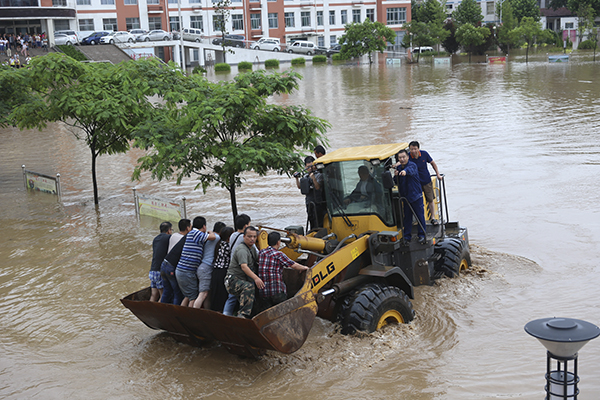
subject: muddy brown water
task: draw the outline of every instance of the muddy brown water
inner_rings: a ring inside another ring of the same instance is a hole
[[[227,192],[212,187],[206,195],[193,191],[194,183],[154,182],[147,176],[137,185],[129,180],[140,151],[100,158],[98,168],[101,202],[97,212],[92,203],[89,150],[62,125],[52,124],[44,132],[0,129],[0,272],[0,397],[10,399],[132,399],[279,399],[329,398],[334,399],[541,399],[544,395],[545,349],[522,329],[529,320],[555,316],[583,319],[600,325],[599,284],[600,193],[596,179],[600,171],[600,65],[583,58],[565,65],[547,64],[541,54],[526,65],[518,55],[508,65],[387,65],[380,59],[376,65],[313,66],[299,69],[304,76],[297,93],[272,100],[281,104],[305,104],[331,124],[328,149],[369,144],[419,140],[445,174],[451,218],[469,228],[474,268],[458,279],[438,281],[434,286],[417,288],[414,303],[418,316],[411,325],[391,326],[371,335],[342,336],[333,323],[317,319],[305,345],[291,356],[271,352],[258,361],[242,359],[215,345],[199,349],[176,343],[166,335],[149,329],[120,304],[119,298],[146,286],[152,245],[159,221],[135,218],[131,187],[150,194],[171,198],[187,197],[189,216],[205,215],[211,225],[218,220],[231,221]],[[280,227],[305,221],[303,200],[292,179],[274,175],[261,179],[249,173],[239,195],[239,209],[251,215],[254,222]],[[600,397],[600,343],[597,339],[580,350],[580,400]],[[50,195],[24,192],[20,165],[37,172],[62,175],[64,195],[60,204]]]

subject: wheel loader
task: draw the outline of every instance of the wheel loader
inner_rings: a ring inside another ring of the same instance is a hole
[[[404,241],[402,223],[404,213],[414,213],[409,204],[402,199],[394,182],[395,155],[408,147],[407,143],[341,148],[317,159],[314,164],[323,175],[327,211],[322,228],[305,233],[303,226],[290,226],[283,228],[259,227],[257,246],[261,249],[267,246],[268,231],[276,230],[282,232],[283,252],[296,261],[310,268],[301,274],[294,270],[284,271],[288,300],[265,310],[258,309],[252,319],[224,315],[218,312],[149,301],[150,287],[121,298],[122,303],[150,328],[168,331],[175,339],[194,345],[202,345],[208,341],[218,341],[232,353],[257,358],[268,349],[290,354],[303,346],[316,316],[341,324],[341,333],[372,332],[391,323],[410,323],[415,315],[410,299],[414,298],[414,286],[431,285],[435,279],[455,276],[471,265],[467,229],[449,219],[444,180],[433,179],[435,196],[434,215],[429,215],[429,207],[424,203],[426,221],[437,219],[439,223],[425,225],[426,241]],[[364,173],[365,166],[369,171],[370,193],[356,201],[350,200],[359,180],[359,167]],[[417,225],[411,227],[416,233]]]

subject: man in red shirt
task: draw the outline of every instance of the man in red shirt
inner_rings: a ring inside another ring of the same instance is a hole
[[[301,271],[309,269],[306,266],[296,263],[279,250],[281,243],[281,235],[277,232],[271,232],[268,236],[268,247],[260,251],[259,256],[259,267],[258,276],[264,283],[265,287],[260,290],[260,294],[268,308],[287,300],[287,295],[286,286],[283,280],[283,268],[292,268]]]

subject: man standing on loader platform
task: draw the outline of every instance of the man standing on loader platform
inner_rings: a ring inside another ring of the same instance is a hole
[[[428,204],[432,224],[435,225],[439,222],[435,218],[435,212],[434,201],[435,195],[433,190],[433,186],[427,163],[431,164],[437,176],[438,181],[443,179],[439,172],[436,164],[428,152],[420,149],[419,142],[415,141],[409,142],[410,160],[416,164],[419,172],[419,178],[425,198]]]
[[[412,238],[412,231],[413,209],[419,222],[418,229],[419,243],[426,244],[426,235],[424,229],[425,225],[423,201],[423,195],[417,167],[413,162],[409,160],[409,153],[405,150],[401,150],[398,154],[399,165],[396,167],[398,174],[398,187],[399,193],[402,198],[404,237],[405,242],[410,242]]]
[[[250,319],[255,297],[255,284],[260,290],[265,287],[263,281],[257,276],[258,252],[255,246],[258,230],[252,226],[248,226],[244,231],[243,241],[235,250],[232,255],[231,260],[225,280],[225,286],[229,294],[235,295],[238,299],[240,306],[238,316]]]
[[[310,229],[320,228],[323,224],[323,219],[326,212],[326,208],[323,201],[324,194],[323,192],[324,180],[322,174],[314,167],[313,162],[316,160],[311,156],[307,156],[304,160],[306,170],[306,174],[301,178],[301,173],[295,173],[294,176],[295,177],[297,186],[306,197],[305,198],[306,208],[310,225]]]

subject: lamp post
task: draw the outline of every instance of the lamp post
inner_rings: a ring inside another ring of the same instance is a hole
[[[600,335],[600,328],[595,325],[585,321],[566,318],[545,318],[532,321],[526,324],[524,328],[527,333],[538,339],[547,350],[547,366],[545,390],[547,394],[545,400],[576,399],[579,393],[578,385],[579,379],[577,375],[578,361],[578,351],[589,341]],[[551,371],[552,360],[556,361],[556,370]],[[569,361],[573,361],[573,370],[569,371]]]

